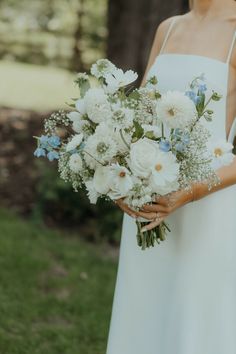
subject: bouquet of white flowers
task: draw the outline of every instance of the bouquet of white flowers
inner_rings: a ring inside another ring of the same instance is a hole
[[[210,142],[210,133],[201,120],[212,121],[213,111],[209,109],[210,102],[220,100],[220,95],[214,92],[206,98],[206,86],[203,75],[194,79],[187,92],[170,91],[163,94],[157,91],[157,77],[150,77],[143,88],[134,89],[129,86],[137,79],[137,74],[130,70],[125,72],[118,68],[106,59],[101,59],[92,65],[90,77],[84,73],[79,73],[75,81],[78,86],[80,95],[78,99],[74,99],[71,105],[72,111],[68,112],[60,111],[52,114],[45,122],[45,135],[37,137],[38,145],[34,156],[47,156],[49,160],[57,159],[61,178],[71,183],[75,191],[84,185],[91,203],[95,203],[100,196],[114,201],[121,198],[133,209],[139,210],[144,204],[151,203],[158,197],[185,188],[190,188],[192,183],[208,181],[210,187],[218,182],[213,164],[217,163],[226,164],[232,161],[232,145],[225,142]],[[138,245],[145,249],[164,239],[168,225],[163,222],[153,230],[142,233],[143,221],[137,221],[137,239]]]

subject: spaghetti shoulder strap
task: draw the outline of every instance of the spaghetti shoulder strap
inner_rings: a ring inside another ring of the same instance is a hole
[[[163,51],[166,45],[168,39],[175,24],[178,18],[179,17],[175,17],[171,22],[165,37],[161,47],[159,55],[160,54],[163,52]]]
[[[233,51],[236,41],[236,32],[235,30],[233,37],[229,51],[227,58],[226,64],[227,62],[227,65],[230,61]]]

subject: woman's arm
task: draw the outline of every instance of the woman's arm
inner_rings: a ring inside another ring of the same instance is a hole
[[[145,84],[147,75],[156,58],[160,51],[165,37],[169,27],[173,19],[173,17],[171,17],[162,22],[157,29],[155,34],[154,39],[150,53],[147,66],[145,72],[141,85],[142,86]],[[137,213],[128,207],[123,201],[123,199],[116,200],[116,204],[126,213],[132,217],[137,217]]]
[[[173,20],[174,17],[171,17],[162,22],[158,27],[155,34],[154,39],[151,50],[149,56],[147,66],[141,84],[142,87],[144,85],[146,81],[147,75],[157,56],[159,54],[166,35],[170,25]]]

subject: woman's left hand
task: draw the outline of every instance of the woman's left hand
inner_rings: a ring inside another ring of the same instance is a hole
[[[171,193],[165,196],[158,197],[155,203],[149,205],[145,205],[137,214],[140,216],[152,222],[146,225],[142,230],[143,232],[154,228],[160,224],[165,218],[179,208],[191,201],[192,201],[193,197],[191,191],[183,190]]]

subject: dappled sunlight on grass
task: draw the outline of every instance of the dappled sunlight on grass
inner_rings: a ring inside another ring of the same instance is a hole
[[[0,105],[13,108],[26,109],[42,111],[52,110],[62,108],[67,109],[66,99],[68,103],[72,97],[78,97],[78,90],[74,85],[73,81],[77,75],[63,69],[26,64],[4,61],[0,61],[0,74],[1,78],[0,85]]]

